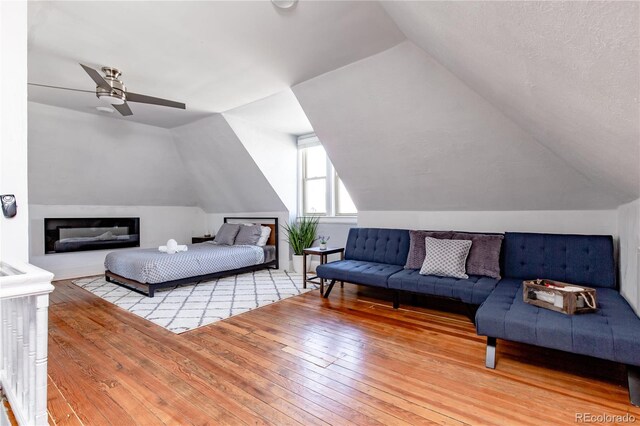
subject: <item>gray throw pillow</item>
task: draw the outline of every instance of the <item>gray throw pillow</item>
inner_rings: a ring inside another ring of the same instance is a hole
[[[482,234],[460,233],[454,233],[452,238],[458,240],[468,240],[472,241],[471,249],[466,264],[466,271],[468,274],[486,276],[493,278],[500,279],[500,254],[501,246],[504,236],[502,235]]]
[[[256,245],[261,236],[262,230],[260,225],[252,225],[248,226],[243,224],[240,229],[235,238],[234,245]]]
[[[411,230],[410,233],[410,244],[407,261],[404,267],[406,269],[420,269],[424,261],[426,255],[425,248],[425,238],[430,237],[440,239],[449,239],[453,236],[453,231],[433,231]]]
[[[466,261],[472,244],[471,240],[445,240],[426,237],[425,244],[426,256],[420,272],[421,275],[432,275],[465,279],[469,278],[465,270]]]
[[[236,237],[240,229],[241,225],[225,223],[221,226],[216,235],[214,241],[216,244],[227,245],[233,245]]]

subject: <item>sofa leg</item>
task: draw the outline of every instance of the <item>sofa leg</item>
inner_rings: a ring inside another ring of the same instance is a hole
[[[332,290],[335,284],[336,280],[334,279],[332,279],[328,287],[327,288],[326,292],[323,294],[323,298],[328,298],[328,297]]]
[[[629,365],[627,367],[629,394],[630,401],[632,405],[640,407],[640,367]]]
[[[394,291],[393,296],[393,308],[398,310],[400,301],[399,302],[400,296],[400,295],[399,291]]]
[[[495,369],[496,355],[496,338],[492,337],[487,337],[486,355],[485,366],[488,368]]]

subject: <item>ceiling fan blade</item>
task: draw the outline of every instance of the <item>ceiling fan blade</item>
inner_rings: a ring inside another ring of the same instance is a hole
[[[107,82],[100,74],[98,71],[82,64],[80,64],[85,71],[92,79],[96,84],[98,86],[107,90],[111,90],[111,87]]]
[[[126,98],[128,102],[134,102],[150,104],[170,107],[182,109],[186,109],[186,105],[183,103],[168,100],[134,93],[130,92],[126,92]]]
[[[70,88],[57,86],[48,85],[35,83],[28,83],[28,85],[40,87],[50,88],[57,89],[73,91],[90,93],[95,94],[95,91],[86,90]]]
[[[123,116],[129,116],[133,115],[133,113],[127,103],[123,103],[125,104],[117,105],[111,105]]]

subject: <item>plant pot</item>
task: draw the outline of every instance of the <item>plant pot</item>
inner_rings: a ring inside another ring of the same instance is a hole
[[[303,256],[301,255],[293,255],[293,268],[296,273],[302,274],[303,272]],[[310,269],[311,263],[310,260],[307,266],[307,273]]]
[[[320,243],[319,248],[321,250],[326,250],[327,248],[327,244],[326,242],[324,243]]]

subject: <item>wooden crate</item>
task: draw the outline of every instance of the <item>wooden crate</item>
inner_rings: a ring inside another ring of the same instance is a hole
[[[557,281],[542,279],[523,281],[523,298],[524,302],[540,307],[570,315],[582,313],[587,313],[596,311],[597,306],[596,301],[596,290],[592,288],[565,283]],[[579,291],[571,291],[568,289],[574,289]]]

